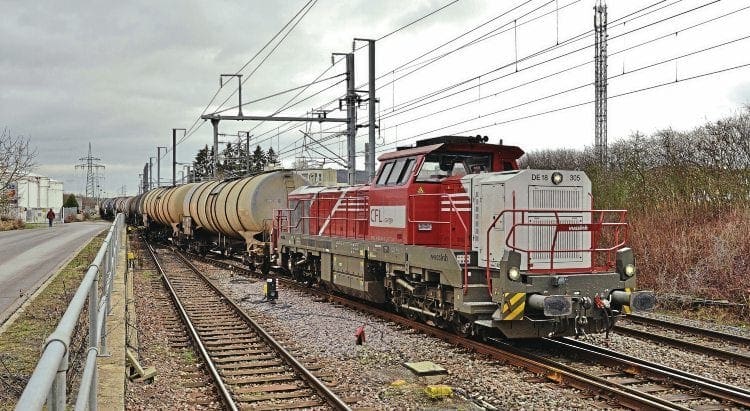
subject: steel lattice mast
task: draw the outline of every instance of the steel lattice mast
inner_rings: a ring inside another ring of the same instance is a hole
[[[100,178],[99,172],[105,168],[104,164],[98,163],[102,160],[92,155],[91,143],[89,141],[88,148],[88,155],[79,159],[80,163],[75,165],[75,169],[85,170],[86,174],[86,187],[85,196],[88,198],[96,198],[98,203],[100,192],[99,182]]]
[[[600,165],[606,168],[607,164],[607,52],[607,6],[604,0],[597,0],[595,7],[594,23],[595,33],[595,154]]]

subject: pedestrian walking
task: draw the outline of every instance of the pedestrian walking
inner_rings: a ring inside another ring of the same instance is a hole
[[[54,211],[50,208],[46,216],[49,222],[49,227],[52,227],[53,223],[54,218],[55,220],[56,215]]]

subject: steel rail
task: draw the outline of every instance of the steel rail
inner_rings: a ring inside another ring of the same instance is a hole
[[[654,325],[686,332],[694,333],[708,337],[729,341],[733,343],[750,346],[750,338],[742,336],[731,334],[721,332],[669,321],[656,318],[632,314],[629,314],[626,319],[632,322],[647,325]]]
[[[214,363],[207,351],[200,336],[194,326],[164,270],[156,255],[156,253],[151,244],[147,242],[146,244],[150,254],[163,280],[169,291],[170,295],[184,322],[187,327],[194,344],[198,350],[206,365],[223,402],[231,410],[236,411],[239,409],[237,405],[229,392]]]
[[[270,345],[282,356],[289,365],[293,367],[308,384],[331,406],[339,410],[351,410],[348,404],[335,393],[301,363],[290,353],[272,336],[268,333],[240,307],[230,298],[224,294],[215,283],[201,273],[199,269],[180,252],[175,251],[175,254],[181,258],[194,272],[214,290],[225,299],[225,303],[229,304],[246,323],[250,326]],[[236,269],[241,267],[232,266]]]
[[[614,331],[620,334],[642,339],[659,342],[673,347],[685,349],[694,352],[732,361],[739,364],[750,365],[750,356],[737,352],[730,351],[714,347],[672,337],[627,327],[622,325],[615,325]]]
[[[224,298],[224,302],[231,306],[241,318],[284,358],[285,362],[291,366],[326,403],[335,409],[342,410],[351,410],[348,404],[335,393],[302,364],[277,341],[239,307],[232,299],[225,295],[217,285],[200,272],[200,270],[179,251],[174,251],[176,255],[200,277],[207,285]],[[201,259],[215,265],[225,268],[250,273],[251,271],[243,267],[239,267],[235,265],[212,258],[201,257]]]
[[[698,390],[706,395],[717,399],[729,401],[750,409],[750,390],[713,380],[708,378],[655,363],[602,347],[569,338],[561,339],[543,339],[545,343],[572,350],[596,358],[599,362],[627,367],[631,369],[637,369],[639,374],[659,380],[667,380],[679,386]]]

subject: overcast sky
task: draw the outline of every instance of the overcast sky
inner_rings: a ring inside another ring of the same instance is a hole
[[[2,1],[3,23],[0,27],[0,123],[14,134],[28,136],[38,151],[36,172],[63,181],[66,193],[84,191],[84,173],[73,170],[91,142],[94,154],[106,166],[103,190],[111,195],[124,187],[129,194],[137,193],[138,174],[158,146],[171,146],[171,128],[190,128],[219,88],[219,73],[235,73],[305,5],[308,0],[260,1]],[[381,128],[378,140],[379,153],[421,138],[447,134],[482,134],[529,151],[553,147],[581,148],[593,144],[593,83],[593,0],[516,0],[512,1],[448,0],[319,0],[242,88],[244,103],[310,82],[331,66],[331,52],[351,52],[353,38],[379,38],[447,4],[446,8],[377,42],[378,112]],[[750,12],[746,1],[642,0],[609,0],[609,72],[608,135],[611,142],[637,131],[648,133],[670,127],[684,131],[735,112],[750,101],[750,69],[745,67],[693,79],[697,76],[750,63],[747,56]],[[302,152],[302,129],[325,141],[327,147],[345,157],[344,138],[329,136],[339,129],[328,124],[291,127],[284,123],[223,122],[220,132],[236,136],[238,131],[251,129],[257,143],[280,151],[287,166],[298,156],[318,157],[319,145]],[[199,147],[212,142],[211,124],[206,122],[177,147],[178,161],[191,161]],[[282,114],[299,116],[341,96],[345,86],[339,83]],[[244,114],[271,114],[295,93],[244,106]],[[237,104],[236,82],[222,88],[208,112],[213,112],[228,97],[224,108]],[[362,87],[366,83],[367,52],[363,48],[356,53],[356,84]],[[403,104],[458,83],[464,84],[447,92],[407,107]],[[333,85],[340,77],[308,88],[300,99]],[[162,161],[162,179],[171,179],[171,152]],[[344,73],[343,64],[336,64],[322,78]],[[360,129],[357,151],[361,154],[368,131]],[[241,72],[246,76],[257,66],[258,58]],[[365,105],[358,113],[360,124],[367,122]],[[341,117],[344,113],[335,111],[328,116]]]

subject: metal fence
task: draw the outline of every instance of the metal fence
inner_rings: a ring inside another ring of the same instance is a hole
[[[124,225],[124,215],[118,214],[94,260],[90,265],[81,283],[57,327],[47,339],[40,359],[16,406],[15,410],[41,410],[46,402],[48,411],[66,410],[66,386],[70,344],[73,333],[88,296],[89,330],[89,347],[74,410],[97,410],[97,368],[96,359],[98,355],[107,355],[106,335],[106,318],[111,309],[110,302],[113,281],[117,266],[117,256]],[[99,281],[103,281],[103,296],[99,297]]]

